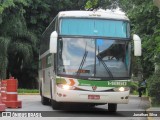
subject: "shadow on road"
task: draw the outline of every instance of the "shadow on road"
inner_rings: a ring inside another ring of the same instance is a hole
[[[81,106],[69,105],[64,107],[63,105],[63,110],[53,111],[52,111],[52,115],[55,117],[133,117],[134,114],[145,113],[145,111],[122,111],[112,112],[108,111],[108,109],[101,108],[95,107]],[[49,117],[51,113],[49,112],[48,111],[48,115]],[[47,115],[46,113],[43,115]]]

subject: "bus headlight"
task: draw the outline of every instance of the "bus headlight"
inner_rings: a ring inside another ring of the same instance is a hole
[[[57,84],[57,86],[65,90],[74,90],[75,88],[76,87],[65,84]]]
[[[120,87],[119,90],[120,91],[122,92],[126,90],[125,89],[124,87]]]
[[[128,91],[130,89],[127,87],[121,87],[117,88],[112,89],[116,92],[121,92]]]

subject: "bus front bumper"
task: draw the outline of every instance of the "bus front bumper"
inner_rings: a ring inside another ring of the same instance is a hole
[[[88,91],[72,90],[65,90],[58,87],[56,87],[57,93],[56,91],[55,100],[58,102],[70,102],[87,103],[110,103],[123,104],[127,104],[129,101],[129,92],[131,91],[127,90],[129,91],[119,92],[102,92]]]

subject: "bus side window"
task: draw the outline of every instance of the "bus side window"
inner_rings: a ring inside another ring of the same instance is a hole
[[[49,25],[45,31],[42,36],[41,42],[40,46],[41,44],[40,49],[40,54],[42,54],[46,52],[48,50],[49,50],[50,37],[51,33],[55,30],[55,21],[56,20],[52,21],[50,25]]]

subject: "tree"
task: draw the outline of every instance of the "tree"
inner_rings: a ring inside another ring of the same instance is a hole
[[[0,55],[0,62],[1,60],[0,67],[0,79],[2,79],[6,78],[6,70],[8,62],[7,55],[7,48],[10,41],[10,38],[2,37],[0,37],[0,52],[1,50]]]
[[[0,52],[1,50],[0,55],[0,62],[1,60],[0,65],[0,79],[2,79],[6,78],[6,71],[8,62],[7,55],[7,51],[8,45],[10,41],[10,38],[8,36],[4,36],[3,34],[3,37],[1,32],[0,33],[1,33],[0,36]],[[13,2],[14,1],[5,0],[7,1],[2,2],[4,1],[0,1],[1,5],[0,3],[0,24],[2,24],[2,14],[5,9],[14,5]],[[0,31],[2,31],[2,27],[0,30]]]
[[[160,71],[158,69],[156,73],[155,70],[155,63],[158,65],[160,65],[160,21],[160,13],[158,9],[158,8],[153,5],[153,1],[147,0],[138,0],[134,1],[130,0],[121,0],[119,5],[124,9],[131,20],[132,25],[131,23],[132,31],[133,33],[137,33],[141,36],[143,45],[143,56],[138,60],[141,64],[143,69],[143,75],[147,81],[148,85],[149,95],[153,97],[155,102],[159,103],[159,101],[160,95],[159,97],[160,92],[158,88],[159,88],[160,83],[159,74]],[[135,66],[137,63],[136,61],[136,63]]]
[[[1,42],[0,49],[1,50],[0,57],[0,61],[1,59],[0,65],[1,69],[0,74],[1,78],[5,79],[5,78],[9,77],[10,74],[17,78],[18,78],[20,87],[33,87],[31,86],[27,86],[27,83],[36,84],[37,73],[38,69],[38,58],[39,42],[41,35],[45,29],[49,24],[51,21],[59,11],[68,10],[84,10],[89,3],[92,7],[93,8],[97,8],[99,4],[100,5],[104,5],[104,3],[109,0],[101,0],[103,1],[95,0],[41,0],[1,0],[0,3],[0,44]],[[95,3],[92,6],[91,3]],[[6,71],[7,69],[7,73],[6,75]]]
[[[22,69],[26,66],[32,62],[34,53],[35,51],[37,55],[38,51],[39,50],[35,50],[37,42],[37,39],[34,33],[30,32],[27,27],[26,21],[24,17],[25,9],[24,11],[23,7],[28,5],[25,1],[21,0],[17,0],[13,1],[14,0],[7,0],[9,1],[4,1],[2,4],[3,7],[4,5],[4,9],[0,9],[1,11],[1,18],[2,20],[0,26],[1,29],[0,30],[1,38],[0,36],[1,47],[0,45],[1,52],[0,57],[1,61],[0,66],[3,66],[0,68],[2,68],[0,72],[1,74],[1,78],[4,79],[6,78],[6,69],[8,70],[7,77],[10,74],[16,77],[20,81],[22,81],[22,78],[20,77]],[[8,7],[5,6],[9,5],[8,6]]]
[[[134,1],[130,0],[121,0],[118,2],[120,2],[119,4],[127,14],[131,21],[131,27],[132,33],[136,33],[140,35],[142,39],[143,49],[143,55],[140,59],[140,63],[141,63],[143,69],[143,73],[144,77],[148,77],[153,74],[154,70],[154,63],[157,62],[155,58],[159,53],[160,47],[160,36],[159,38],[160,32],[160,20],[159,22],[160,15],[158,9],[153,5],[153,1],[147,0],[138,0]]]

